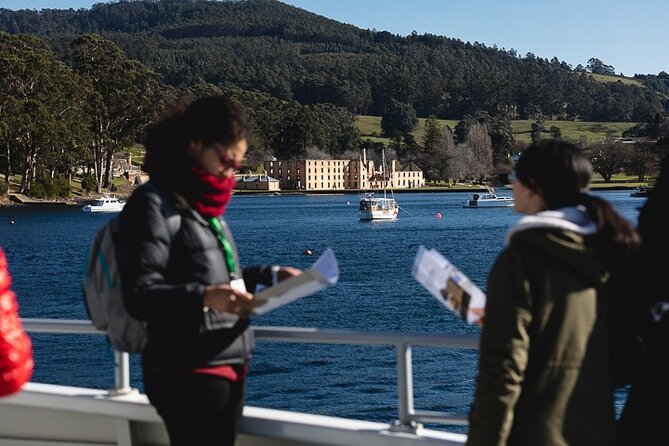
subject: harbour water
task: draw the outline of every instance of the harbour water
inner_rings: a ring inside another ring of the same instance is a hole
[[[463,209],[460,203],[468,197],[465,193],[395,193],[401,207],[398,221],[366,222],[358,221],[357,194],[323,195],[234,196],[225,217],[233,231],[243,265],[281,264],[307,268],[325,248],[332,247],[340,263],[340,281],[336,286],[254,319],[255,326],[282,326],[402,332],[477,333],[478,328],[468,326],[444,308],[411,278],[411,265],[420,244],[442,251],[485,291],[487,271],[502,248],[506,229],[520,217],[511,208]],[[386,422],[397,419],[395,351],[392,347],[260,342],[250,365],[247,399],[249,405]],[[80,291],[81,272],[89,243],[97,229],[114,214],[86,214],[78,208],[53,208],[18,207],[0,209],[0,243],[7,255],[23,318],[83,319],[87,318]],[[33,381],[110,389],[113,383],[113,356],[104,338],[100,336],[32,334],[36,364]],[[472,397],[477,351],[414,347],[413,352],[414,393],[416,410],[466,414]],[[629,197],[629,191],[607,191],[595,193],[611,201],[625,217],[635,224],[643,199]],[[131,357],[131,384],[142,390],[138,358]],[[619,406],[625,394],[620,391],[617,398]],[[303,254],[309,248],[313,256]]]

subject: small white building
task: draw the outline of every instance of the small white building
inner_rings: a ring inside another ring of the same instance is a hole
[[[239,190],[251,190],[274,191],[280,190],[279,181],[276,179],[267,175],[249,174],[235,174],[236,184],[236,188]]]

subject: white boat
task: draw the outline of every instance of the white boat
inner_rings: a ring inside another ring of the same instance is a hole
[[[126,203],[125,201],[112,196],[104,196],[97,199],[95,199],[93,203],[83,206],[82,210],[86,212],[120,212],[123,208]]]
[[[633,191],[635,192],[630,193],[630,197],[648,197],[652,189],[652,188],[645,186],[639,186]]]
[[[469,194],[470,198],[462,202],[462,207],[467,208],[477,208],[500,207],[510,207],[514,205],[514,198],[509,196],[499,196],[495,194],[495,190],[487,185],[486,187],[488,191],[487,193],[479,193]]]
[[[385,423],[250,406],[244,408],[238,444],[246,446],[280,446],[284,445],[307,446],[464,446],[467,435],[447,430],[437,430],[424,427],[422,423],[442,423],[448,425],[467,424],[467,415],[444,412],[422,411],[414,409],[411,346],[417,345],[457,349],[478,349],[478,338],[474,335],[459,336],[429,333],[387,333],[323,330],[314,328],[254,327],[257,338],[260,342],[342,343],[386,347],[393,344],[396,349],[398,418]],[[169,446],[167,434],[161,419],[145,395],[129,386],[129,354],[114,352],[115,386],[109,390],[30,382],[17,394],[0,398],[0,445],[51,446],[137,446],[142,445]],[[23,325],[30,333],[48,333],[88,335],[103,335],[89,321],[73,320],[23,319]],[[349,403],[354,404],[356,400],[367,396],[349,395]],[[56,364],[41,363],[39,367],[46,368]]]
[[[397,219],[399,211],[399,203],[395,200],[392,188],[388,197],[387,186],[388,175],[385,165],[385,152],[382,150],[382,163],[381,170],[378,175],[383,183],[383,187],[382,196],[377,196],[377,192],[362,192],[360,196],[359,210],[360,220],[393,220]]]
[[[360,220],[393,220],[397,218],[399,210],[399,206],[394,197],[388,198],[384,192],[384,197],[379,197],[373,192],[368,192],[363,194],[360,200],[359,213],[360,211]]]

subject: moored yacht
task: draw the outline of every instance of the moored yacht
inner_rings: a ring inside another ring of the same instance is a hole
[[[382,158],[381,171],[375,176],[377,181],[381,181],[383,185],[382,196],[377,196],[377,192],[362,192],[360,196],[359,208],[360,220],[393,220],[397,219],[399,211],[399,205],[395,198],[392,189],[390,189],[390,198],[388,195],[388,174],[385,163],[385,151],[382,151]]]
[[[510,196],[499,196],[495,194],[495,190],[487,185],[486,187],[488,191],[487,193],[478,193],[470,194],[470,198],[462,202],[462,207],[467,208],[477,208],[500,207],[510,207],[514,205],[514,198]]]
[[[387,196],[379,197],[378,198],[374,192],[368,192],[361,196],[359,209],[360,215],[360,220],[392,220],[396,219],[399,211],[399,206],[397,202],[394,198],[388,198]]]
[[[86,212],[120,212],[123,208],[126,202],[115,197],[106,195],[97,199],[95,199],[93,203],[83,206],[82,210]]]

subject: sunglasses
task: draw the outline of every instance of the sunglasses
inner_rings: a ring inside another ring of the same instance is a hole
[[[229,158],[227,154],[224,152],[219,151],[220,158],[222,163],[230,168],[231,168],[236,171],[239,171],[242,167],[242,162],[233,160],[234,159]]]
[[[240,170],[242,167],[242,162],[231,159],[228,154],[226,148],[220,145],[216,144],[209,147],[216,151],[219,157],[221,162],[226,166],[236,171]]]

